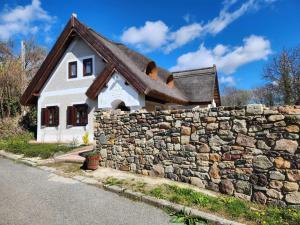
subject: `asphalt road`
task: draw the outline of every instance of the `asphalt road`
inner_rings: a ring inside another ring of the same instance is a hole
[[[36,168],[26,166],[0,157],[0,225],[90,225],[112,225],[125,224],[132,225],[136,224],[140,225],[145,224],[153,225],[157,224],[161,225],[169,223],[170,218],[166,213],[161,210],[143,203],[132,201],[113,193],[66,178],[61,177]]]

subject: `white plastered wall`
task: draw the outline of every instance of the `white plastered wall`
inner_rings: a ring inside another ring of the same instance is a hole
[[[78,142],[82,142],[82,137],[87,131],[89,134],[89,140],[93,142],[93,113],[97,105],[97,100],[94,101],[87,98],[85,93],[96,77],[104,68],[105,64],[100,56],[95,53],[85,42],[79,39],[75,39],[71,44],[49,78],[42,90],[38,100],[38,118],[37,137],[37,141],[42,142],[70,142],[75,140]],[[85,103],[89,106],[88,121],[88,125],[75,127],[69,126],[66,125],[66,117],[67,107],[76,104],[82,104]],[[55,106],[55,105],[59,106],[59,127],[41,127],[41,108],[49,106]],[[86,58],[93,58],[93,76],[83,77],[82,61]],[[74,79],[68,79],[68,63],[72,61],[77,61],[77,69],[78,77]]]
[[[128,83],[126,81],[123,76],[116,72],[114,72],[107,84],[105,88],[102,89],[98,96],[98,108],[103,109],[111,109],[109,108],[115,109],[117,105],[121,102],[124,102],[126,106],[130,108],[131,111],[134,111],[140,109],[145,106],[145,100],[144,96],[140,94]]]

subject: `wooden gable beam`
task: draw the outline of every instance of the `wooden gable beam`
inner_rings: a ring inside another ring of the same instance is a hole
[[[110,64],[107,64],[103,71],[99,74],[92,84],[88,89],[86,92],[86,95],[90,98],[94,100],[96,99],[98,95],[101,90],[105,85],[108,81],[109,79],[112,75],[115,69],[115,67],[113,64],[109,63]]]
[[[39,93],[45,83],[48,79],[51,73],[51,72],[55,67],[71,41],[70,37],[72,32],[73,32],[72,25],[72,18],[67,24],[51,50],[48,54],[38,71],[29,84],[22,96],[20,100],[21,104],[24,105],[28,105],[35,104],[33,103],[37,99],[32,97],[36,96],[38,92]]]
[[[87,27],[79,22],[76,18],[74,22],[75,23],[75,27],[78,34],[83,40],[85,40],[90,47],[105,57],[106,60],[110,63],[114,64],[116,69],[124,78],[130,82],[132,86],[136,88],[140,93],[144,93],[147,88],[147,87],[143,81],[139,79],[135,76],[133,71],[131,71],[129,67],[118,58],[108,47],[95,37]]]

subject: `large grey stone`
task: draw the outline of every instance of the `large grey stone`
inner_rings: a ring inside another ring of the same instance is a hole
[[[261,104],[249,104],[248,106],[247,104],[246,112],[249,114],[259,115],[263,114],[263,105]]]
[[[152,138],[153,136],[153,132],[151,130],[147,130],[146,133],[146,139],[148,140]]]
[[[278,191],[273,189],[268,189],[266,193],[269,197],[276,199],[282,199],[283,196],[282,196],[281,192]]]
[[[249,182],[245,181],[237,181],[235,185],[236,189],[237,192],[242,193],[247,195],[251,195],[251,184]]]
[[[221,193],[225,194],[232,195],[234,191],[234,187],[233,183],[229,180],[222,180],[219,184],[219,189]]]
[[[206,153],[210,152],[209,146],[208,145],[204,143],[199,143],[201,144],[196,147],[198,152],[202,153]]]
[[[267,198],[263,192],[256,192],[255,194],[254,192],[253,199],[254,201],[259,203],[262,204],[266,204],[267,200]]]
[[[298,191],[299,187],[299,185],[295,182],[285,182],[283,188],[284,191],[291,192]]]
[[[164,177],[164,171],[165,173],[164,168],[162,165],[158,164],[157,165],[153,165],[151,172],[150,170],[150,175],[153,176]]]
[[[200,188],[204,188],[205,186],[205,185],[201,179],[197,177],[193,177],[189,178],[191,179],[191,184],[196,186]]]
[[[285,180],[285,175],[278,171],[270,171],[269,173],[270,179],[275,180]]]
[[[273,163],[268,159],[269,158],[263,155],[259,155],[257,156],[253,159],[253,163],[254,167],[261,169],[268,169],[272,167],[273,165]]]
[[[215,135],[213,136],[209,139],[209,145],[212,147],[219,147],[228,143],[224,141],[217,135]]]
[[[278,115],[272,115],[268,117],[268,121],[273,122],[279,121],[284,119],[284,116],[280,114]]]
[[[293,204],[300,204],[300,192],[293,192],[288,194],[287,194],[285,198],[286,202]]]
[[[163,122],[159,123],[159,128],[162,129],[170,129],[171,128],[171,124],[167,122]]]
[[[249,147],[253,147],[254,149],[256,141],[255,138],[245,135],[241,134],[238,134],[236,141],[236,143],[240,145],[241,146]]]
[[[298,147],[298,145],[297,141],[286,139],[282,139],[277,141],[276,140],[276,145],[274,149],[276,150],[285,151],[290,152],[288,153],[294,154]]]
[[[233,122],[233,130],[238,133],[242,133],[245,134],[247,133],[247,129],[246,122],[245,120],[241,120],[235,119]]]
[[[262,140],[258,140],[257,143],[257,148],[266,150],[270,150],[272,148],[270,147],[265,143],[266,142]]]

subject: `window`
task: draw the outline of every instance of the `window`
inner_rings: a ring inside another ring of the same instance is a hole
[[[59,107],[57,106],[50,106],[52,107],[42,108],[41,113],[41,125],[47,127],[55,127],[59,125]]]
[[[92,58],[87,58],[89,59],[84,59],[83,62],[83,76],[88,76],[92,75],[93,71],[93,63]]]
[[[86,126],[88,123],[88,106],[85,104],[82,104],[78,105],[68,106],[67,111],[67,125],[70,126]]]
[[[69,79],[74,78],[78,77],[77,76],[77,62],[75,61],[73,62],[69,62],[69,72],[68,70],[69,75]]]

